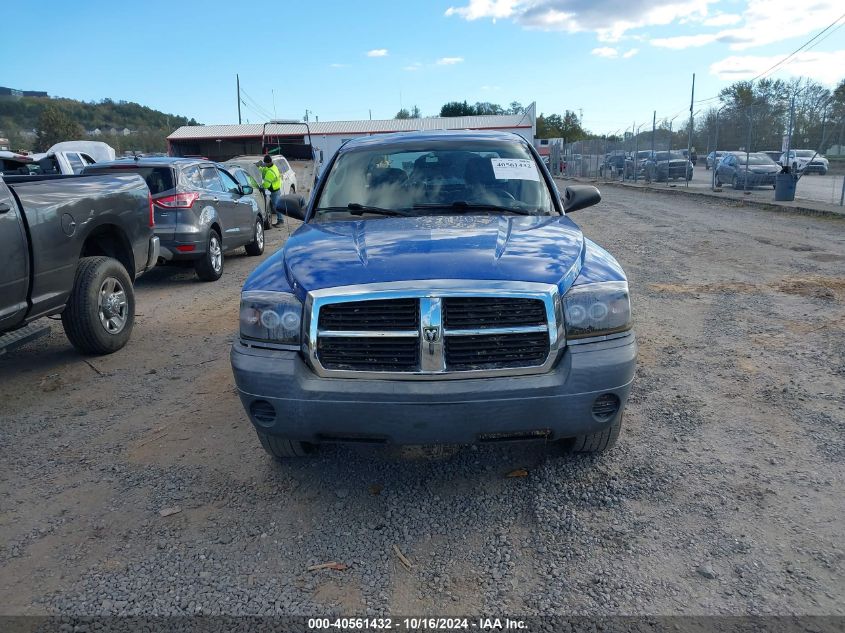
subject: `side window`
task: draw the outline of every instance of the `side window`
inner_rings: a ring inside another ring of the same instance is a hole
[[[279,160],[277,165],[279,169],[281,175],[282,175],[286,174],[289,170],[290,169],[288,164],[286,160],[282,159],[280,160]]]
[[[65,155],[68,161],[74,174],[80,174],[85,166],[82,161],[78,154],[74,152],[70,152]]]
[[[97,163],[96,162],[96,161],[88,155],[83,153],[79,153],[80,156],[85,165],[89,165]]]
[[[244,186],[251,186],[248,179],[248,175],[242,170],[238,170],[233,172],[233,174],[240,185]]]
[[[224,189],[230,193],[236,194],[240,193],[240,188],[237,182],[226,172],[220,169],[218,172],[223,183]]]
[[[216,169],[213,167],[207,166],[200,168],[203,184],[203,188],[213,191],[225,191]]]
[[[257,190],[259,189],[259,185],[251,175],[246,174],[247,182],[248,180],[248,185],[252,187],[253,189]]]
[[[183,172],[183,180],[186,186],[193,189],[201,189],[205,188],[200,171],[199,167],[195,166],[187,167]]]

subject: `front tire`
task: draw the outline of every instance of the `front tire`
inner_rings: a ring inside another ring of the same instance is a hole
[[[585,453],[596,454],[605,452],[611,449],[616,443],[621,430],[623,416],[620,414],[616,420],[610,426],[603,430],[598,432],[577,436],[569,443],[568,452],[575,453]]]
[[[261,217],[257,218],[254,230],[254,237],[253,241],[245,246],[246,253],[250,256],[259,256],[263,254],[265,245],[264,226]]]
[[[113,258],[99,256],[82,258],[77,267],[73,288],[61,319],[66,336],[73,346],[83,353],[102,355],[112,353],[122,348],[129,340],[134,323],[135,300],[132,281],[123,265]]]
[[[195,266],[196,273],[201,280],[206,281],[216,281],[222,276],[223,268],[223,257],[222,244],[220,234],[214,229],[210,230],[205,253],[202,258],[196,261]]]
[[[306,442],[285,439],[256,430],[260,442],[265,451],[275,459],[279,461],[289,458],[298,458],[312,456],[316,451],[316,446]]]

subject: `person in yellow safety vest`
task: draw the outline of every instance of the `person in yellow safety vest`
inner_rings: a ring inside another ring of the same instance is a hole
[[[272,212],[276,212],[277,224],[281,224],[283,221],[282,213],[278,211],[277,206],[281,193],[282,182],[280,173],[277,166],[273,162],[271,156],[268,154],[263,157],[263,165],[258,165],[263,179],[261,187],[270,193],[270,201]]]

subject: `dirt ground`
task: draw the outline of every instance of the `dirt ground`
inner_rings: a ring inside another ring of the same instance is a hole
[[[219,283],[199,283],[190,270],[159,267],[138,281],[136,327],[128,347],[109,357],[82,358],[69,346],[56,323],[51,336],[0,359],[0,613],[188,613],[403,614],[845,614],[845,468],[845,221],[797,216],[607,187],[603,205],[573,215],[587,235],[612,252],[628,272],[640,350],[638,372],[619,445],[601,458],[572,458],[543,445],[442,449],[328,447],[313,460],[275,464],[262,451],[234,391],[227,352],[237,325],[239,288],[261,258],[231,255]],[[268,254],[283,243],[285,230],[268,231]],[[309,566],[334,561],[349,567],[308,571]],[[528,477],[505,477],[516,468],[526,468]]]

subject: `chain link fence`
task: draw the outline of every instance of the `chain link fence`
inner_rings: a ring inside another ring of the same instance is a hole
[[[795,198],[845,206],[845,113],[832,108],[822,109],[813,117],[799,116],[793,107],[765,102],[754,102],[744,108],[728,107],[712,108],[695,119],[692,136],[687,123],[674,127],[678,114],[670,120],[655,113],[646,124],[634,124],[623,133],[566,143],[562,138],[549,141],[549,168],[554,176],[582,178],[598,181],[620,181],[670,187],[681,186],[701,190],[736,192],[757,199],[773,199],[779,174],[788,173]]]

